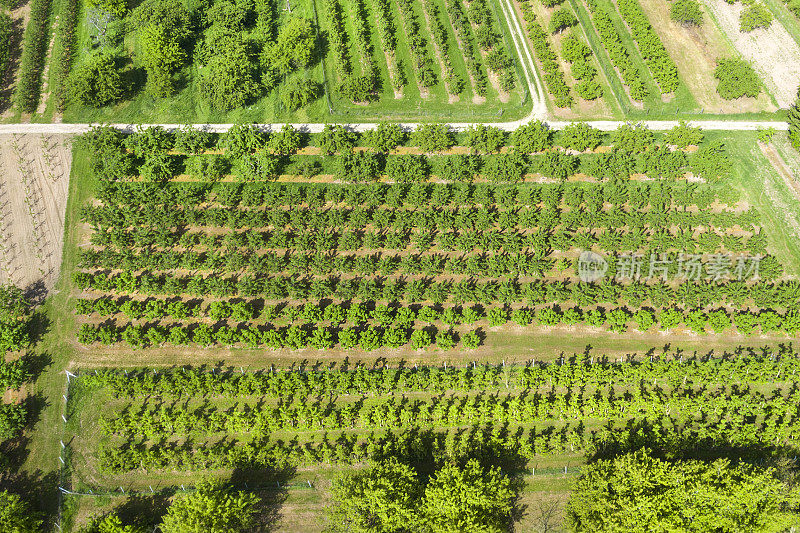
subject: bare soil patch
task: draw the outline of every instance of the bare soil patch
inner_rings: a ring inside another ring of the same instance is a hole
[[[35,297],[44,296],[43,292],[51,289],[58,277],[63,246],[64,220],[72,155],[67,135],[35,135],[0,135],[0,283],[11,282],[26,289],[36,291]]]
[[[713,76],[717,60],[735,55],[735,50],[726,42],[725,37],[706,12],[703,25],[699,27],[686,27],[671,20],[669,11],[670,7],[668,2],[660,1],[646,1],[639,3],[671,57],[675,62],[681,79],[704,110],[713,113],[732,113],[770,111],[775,109],[768,96],[763,93],[756,98],[745,97],[732,101],[722,99],[716,91],[717,81]]]
[[[794,101],[800,77],[800,47],[778,20],[774,20],[769,29],[759,29],[748,33],[740,32],[739,16],[743,8],[741,3],[731,5],[722,0],[702,0],[716,19],[723,31],[732,42],[734,46],[745,59],[752,62],[754,67],[781,108],[788,108]]]

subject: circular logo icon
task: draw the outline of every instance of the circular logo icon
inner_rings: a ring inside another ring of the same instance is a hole
[[[608,265],[605,259],[600,255],[594,252],[586,250],[581,253],[578,260],[578,275],[580,280],[588,283],[596,281],[602,278],[608,269]]]

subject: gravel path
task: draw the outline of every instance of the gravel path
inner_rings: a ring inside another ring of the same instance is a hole
[[[770,93],[774,95],[780,108],[788,108],[794,101],[800,81],[800,47],[776,18],[768,29],[758,29],[746,34],[740,31],[739,15],[744,6],[740,3],[731,5],[723,0],[702,0],[713,14],[720,26],[743,58],[751,62],[765,84]]]

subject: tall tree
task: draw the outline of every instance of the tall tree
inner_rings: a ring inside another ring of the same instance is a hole
[[[32,512],[28,503],[21,499],[18,495],[4,491],[0,491],[0,531],[12,533],[39,533],[41,530],[42,522],[36,513]]]
[[[339,477],[334,482],[331,488],[334,504],[328,511],[331,526],[334,531],[363,532],[392,532],[412,529],[417,520],[416,502],[419,491],[419,485],[416,473],[410,466],[400,463],[394,458],[385,462],[379,463],[364,471]]]
[[[160,527],[162,533],[239,533],[253,527],[255,521],[256,507],[259,502],[259,498],[253,494],[242,492],[233,492],[222,487],[219,482],[203,481],[198,486],[196,492],[180,497],[173,502],[167,512]]]
[[[744,464],[733,466],[728,459],[720,459],[711,463],[695,460],[671,462],[652,457],[646,449],[613,458],[597,461],[584,469],[574,489],[567,507],[567,522],[574,531],[682,531],[686,532],[731,531],[782,531],[797,521],[798,496],[774,476],[772,469],[760,469]]]
[[[478,533],[507,531],[514,498],[510,480],[507,476],[503,475],[499,468],[493,467],[483,468],[477,460],[471,458],[464,467],[448,464],[435,473],[426,486],[422,506],[422,515],[426,530],[435,533]]]

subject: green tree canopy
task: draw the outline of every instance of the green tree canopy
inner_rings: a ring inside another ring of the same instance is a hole
[[[670,16],[673,21],[689,26],[693,25],[698,26],[702,25],[703,20],[701,8],[699,2],[696,0],[677,0],[672,3],[670,10]]]
[[[694,460],[670,462],[652,457],[646,449],[606,460],[600,460],[585,467],[573,491],[567,507],[567,522],[574,531],[634,531],[731,532],[748,531],[753,532],[782,531],[797,521],[798,498],[779,480],[775,478],[771,469],[758,469],[747,464],[734,465],[724,458],[711,463]]]
[[[98,515],[92,518],[87,525],[80,530],[80,533],[145,533],[144,529],[131,525],[124,525],[119,517],[116,513],[112,513],[104,515]]]
[[[425,488],[422,506],[422,514],[426,530],[435,533],[486,533],[507,531],[514,498],[510,480],[496,467],[483,468],[477,460],[471,459],[462,467],[450,464],[444,466],[433,475]]]
[[[38,515],[31,510],[29,505],[17,495],[4,490],[0,492],[0,531],[11,533],[40,533],[42,522],[38,517]]]
[[[411,529],[416,522],[418,517],[416,509],[420,488],[416,473],[410,466],[400,463],[395,459],[389,459],[360,472],[341,476],[335,479],[331,487],[334,504],[327,512],[333,531],[362,532],[391,532]]]
[[[183,496],[178,497],[170,506],[160,527],[162,533],[239,533],[253,526],[255,521],[256,507],[260,499],[252,493],[236,492],[225,489],[218,482],[204,481],[198,485],[196,492]]]
[[[796,150],[800,150],[800,96],[799,94],[793,106],[789,110],[787,119],[789,126],[789,139],[791,144]]]
[[[102,51],[93,53],[85,60],[77,65],[70,74],[69,95],[71,99],[85,105],[100,107],[115,103],[122,97],[124,92],[123,81],[116,63],[115,57],[108,53]]]
[[[305,67],[311,63],[314,53],[316,33],[310,19],[293,15],[281,23],[277,38],[274,42],[265,46],[262,58],[262,65],[266,68],[271,68],[283,76],[295,69]]]

